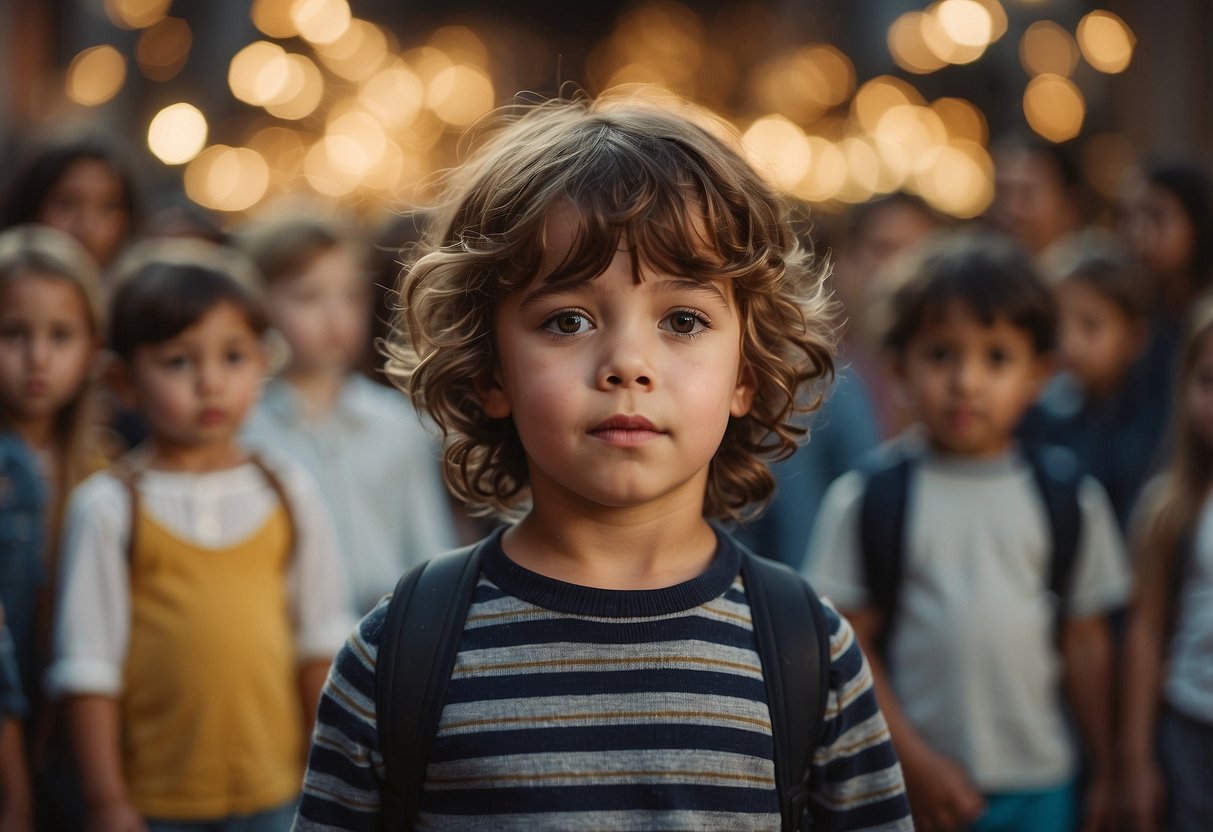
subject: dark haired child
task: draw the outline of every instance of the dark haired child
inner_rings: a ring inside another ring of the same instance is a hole
[[[1083,183],[1080,168],[1072,147],[1029,137],[1017,136],[1001,140],[994,149],[995,175],[995,194],[987,215],[993,227],[1013,238],[1035,257],[1045,256],[1052,246],[1081,228],[1085,220]]]
[[[32,148],[10,177],[0,198],[0,229],[23,223],[38,222],[54,227],[75,237],[102,268],[109,268],[135,232],[139,221],[139,194],[133,166],[113,139],[96,134],[65,134]]]
[[[181,823],[206,822],[206,829],[274,830],[287,829],[298,792],[304,741],[327,664],[352,623],[339,556],[323,504],[307,474],[294,466],[252,458],[238,442],[239,427],[258,394],[267,365],[264,312],[252,282],[252,266],[234,254],[203,243],[176,241],[140,246],[122,270],[112,304],[110,345],[117,358],[110,378],[121,396],[147,418],[151,438],[108,471],[93,475],[74,492],[67,516],[62,583],[48,689],[66,700],[66,714],[87,801],[89,830],[177,829]]]
[[[1213,759],[1213,686],[1209,682],[1213,661],[1213,297],[1205,296],[1193,308],[1181,343],[1168,455],[1160,476],[1146,487],[1135,517],[1131,536],[1137,579],[1126,632],[1123,677],[1121,772],[1123,795],[1129,832],[1202,832],[1213,827],[1213,799],[1209,787],[1209,761]]]
[[[256,263],[264,280],[268,319],[290,346],[290,358],[279,374],[267,382],[263,397],[250,416],[242,435],[249,446],[291,457],[308,469],[317,481],[331,513],[359,614],[367,612],[392,588],[402,572],[455,545],[454,523],[439,471],[437,442],[425,431],[407,399],[396,390],[373,383],[357,370],[368,339],[371,282],[365,266],[364,247],[336,222],[311,215],[287,213],[259,222],[242,235],[243,248]]]
[[[941,237],[906,265],[910,275],[893,300],[886,345],[897,357],[897,373],[920,425],[871,469],[846,475],[831,487],[821,510],[806,565],[814,583],[846,612],[871,660],[877,688],[904,769],[917,828],[924,830],[1071,830],[1076,818],[1078,751],[1072,747],[1058,692],[1063,684],[1081,728],[1093,777],[1086,799],[1084,828],[1098,828],[1107,818],[1110,782],[1110,646],[1104,612],[1122,603],[1128,589],[1122,544],[1105,493],[1065,451],[1042,452],[1017,445],[1013,431],[1049,373],[1055,324],[1054,300],[1026,255],[1008,240],[988,234]],[[1063,556],[1065,579],[1055,583],[1049,575]],[[893,474],[900,476],[900,491],[883,488]],[[889,504],[899,506],[902,514],[881,517]],[[900,543],[881,537],[895,527]]]
[[[1167,402],[1145,394],[1154,381],[1144,378],[1144,367],[1139,360],[1146,342],[1151,311],[1150,289],[1144,275],[1115,244],[1093,232],[1084,232],[1055,252],[1049,263],[1059,313],[1058,352],[1062,370],[1046,388],[1039,403],[1026,416],[1019,432],[1021,439],[1070,448],[1107,491],[1121,528],[1125,529],[1138,495],[1154,465],[1165,428]]]
[[[821,278],[789,227],[785,207],[728,143],[683,115],[642,105],[553,102],[528,109],[451,176],[428,250],[403,277],[401,330],[391,343],[389,369],[444,432],[448,483],[470,505],[518,518],[482,543],[467,618],[455,630],[458,652],[449,678],[410,677],[417,690],[432,683],[445,693],[432,745],[388,751],[379,741],[375,687],[389,602],[370,612],[334,663],[322,700],[296,829],[373,829],[390,807],[382,755],[421,754],[417,829],[779,829],[799,828],[807,813],[817,830],[910,828],[901,776],[865,663],[848,625],[825,605],[819,635],[829,638],[827,671],[814,664],[812,678],[830,691],[819,736],[804,736],[807,811],[785,806],[778,778],[802,774],[775,766],[775,703],[767,695],[781,671],[760,661],[756,623],[763,613],[741,576],[753,560],[710,521],[738,516],[773,489],[763,452],[794,450],[797,433],[791,420],[809,384],[831,370]],[[808,592],[792,571],[772,563],[798,595]]]

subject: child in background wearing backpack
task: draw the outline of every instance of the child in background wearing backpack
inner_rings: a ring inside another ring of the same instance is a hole
[[[111,377],[121,397],[147,417],[151,438],[114,467],[87,480],[73,493],[67,518],[64,565],[52,664],[46,676],[50,694],[63,696],[88,808],[88,829],[97,832],[154,832],[204,822],[209,831],[269,832],[289,828],[299,787],[306,736],[327,665],[353,624],[340,559],[323,504],[305,471],[285,464],[270,467],[250,456],[237,441],[240,426],[259,391],[267,366],[265,314],[255,293],[252,264],[210,244],[176,241],[145,244],[120,273],[112,307],[110,345],[117,358]]]
[[[844,610],[872,662],[877,688],[905,773],[917,829],[1046,832],[1075,828],[1078,755],[1072,747],[1058,689],[1063,681],[1085,741],[1091,779],[1085,803],[1084,829],[1097,829],[1106,821],[1111,785],[1110,643],[1104,613],[1122,603],[1129,587],[1121,541],[1106,495],[1092,478],[1078,476],[1076,460],[1061,450],[1046,454],[1016,445],[1012,432],[1048,375],[1055,323],[1054,301],[1025,254],[1005,239],[990,235],[959,235],[935,241],[909,263],[910,278],[894,297],[885,344],[896,358],[897,375],[919,422],[918,434],[902,438],[890,454],[908,462],[900,516],[863,524],[883,507],[865,503],[865,491],[886,476],[887,467],[847,474],[830,487],[805,567],[815,584]],[[874,569],[864,546],[894,526],[904,545]],[[1063,522],[1066,477],[1050,473],[1069,465],[1074,522]],[[1056,536],[1069,527],[1070,556]],[[891,589],[878,589],[891,575],[899,576]]]
[[[1169,454],[1163,473],[1147,486],[1134,519],[1132,539],[1137,569],[1137,583],[1125,639],[1121,770],[1130,832],[1203,832],[1213,828],[1213,804],[1209,776],[1213,752],[1213,686],[1209,670],[1213,667],[1213,297],[1206,296],[1193,310],[1180,351]]]
[[[1063,370],[1049,383],[1038,404],[1027,413],[1018,435],[1028,443],[1046,443],[1071,449],[1106,490],[1122,529],[1126,528],[1137,496],[1156,463],[1160,440],[1165,431],[1167,403],[1145,394],[1156,381],[1144,379],[1145,367],[1138,361],[1146,342],[1152,299],[1146,275],[1109,239],[1092,229],[1075,236],[1054,249],[1049,265],[1059,313],[1058,353]]]
[[[446,691],[433,742],[392,749],[381,746],[375,681],[389,603],[372,610],[335,661],[322,697],[296,830],[375,829],[388,797],[382,760],[403,754],[420,757],[418,799],[398,828],[457,829],[796,829],[806,817],[785,809],[785,784],[808,772],[807,813],[818,830],[911,828],[901,775],[862,655],[845,621],[820,604],[830,662],[811,666],[803,703],[829,685],[819,735],[798,737],[808,753],[789,767],[776,763],[781,735],[769,693],[807,661],[800,654],[772,667],[760,661],[756,636],[764,610],[743,575],[753,559],[708,521],[737,515],[769,494],[773,483],[760,452],[795,448],[791,419],[802,387],[831,371],[821,276],[799,247],[776,197],[729,145],[686,117],[645,105],[553,102],[526,110],[452,177],[430,251],[412,266],[402,284],[403,328],[390,347],[389,369],[445,433],[448,485],[474,507],[522,517],[479,545],[479,577],[466,616],[454,625],[459,650],[448,679],[414,664],[401,700],[432,684]],[[807,590],[790,568],[770,564],[803,598]],[[434,618],[447,619],[445,598]]]

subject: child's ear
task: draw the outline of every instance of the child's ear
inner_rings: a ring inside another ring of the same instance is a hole
[[[495,419],[504,419],[510,415],[511,409],[509,398],[500,380],[499,370],[495,369],[490,373],[482,374],[474,383],[474,390],[482,408],[488,417]]]
[[[747,366],[742,368],[734,391],[730,408],[730,416],[738,418],[747,415],[750,411],[756,391],[756,383],[751,369]]]
[[[104,351],[99,355],[100,373],[106,387],[110,390],[121,405],[129,409],[135,409],[138,404],[138,395],[129,364],[110,351]]]

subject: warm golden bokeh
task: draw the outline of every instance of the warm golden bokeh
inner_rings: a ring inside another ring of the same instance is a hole
[[[85,106],[97,106],[113,98],[121,88],[126,78],[126,59],[111,45],[102,45],[83,50],[70,62],[66,75],[66,94],[70,100]]]
[[[184,164],[197,156],[205,145],[208,133],[207,119],[197,107],[185,102],[180,102],[165,107],[154,116],[149,126],[147,138],[149,148],[156,157],[166,164],[173,165]]]

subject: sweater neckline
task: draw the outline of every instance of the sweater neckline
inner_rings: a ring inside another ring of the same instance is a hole
[[[561,581],[526,569],[509,558],[501,546],[504,527],[494,532],[486,541],[481,553],[482,573],[501,590],[523,601],[551,611],[574,615],[609,618],[651,617],[685,612],[720,597],[732,584],[740,569],[740,552],[729,536],[714,528],[717,544],[715,555],[706,570],[694,578],[672,586],[648,590],[618,590],[590,587]]]

